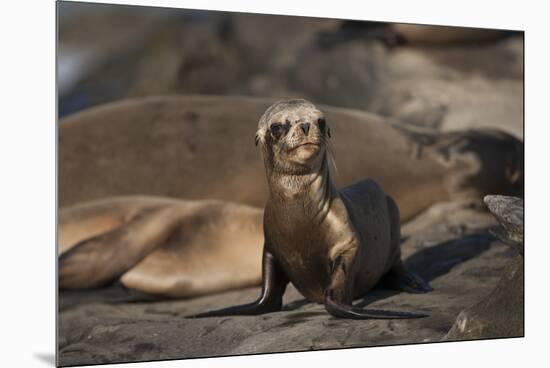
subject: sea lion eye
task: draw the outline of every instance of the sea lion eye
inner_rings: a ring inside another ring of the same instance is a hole
[[[285,127],[280,123],[275,123],[270,126],[270,130],[273,136],[277,138],[279,138],[284,133],[285,129]]]
[[[318,125],[320,130],[324,133],[326,126],[326,120],[323,118],[319,118],[318,121]]]

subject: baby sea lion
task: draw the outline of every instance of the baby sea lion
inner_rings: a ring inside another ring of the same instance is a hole
[[[413,318],[427,316],[413,313],[362,309],[352,305],[353,300],[364,295],[383,278],[385,283],[394,289],[422,293],[430,291],[430,286],[416,275],[405,270],[400,257],[400,222],[399,211],[394,201],[372,180],[364,179],[338,191],[331,180],[328,161],[330,129],[323,113],[307,100],[289,100],[279,102],[269,107],[260,119],[255,142],[261,146],[269,190],[269,196],[264,213],[264,242],[262,266],[262,294],[255,302],[199,314],[192,317],[203,317],[233,315],[255,315],[281,310],[284,291],[290,281],[308,300],[324,304],[327,311],[335,317],[356,319],[379,318]]]

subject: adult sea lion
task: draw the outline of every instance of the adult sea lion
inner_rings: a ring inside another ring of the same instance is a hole
[[[212,200],[190,201],[148,196],[125,196],[94,201],[63,209],[59,212],[59,287],[66,289],[98,287],[120,278],[121,283],[129,288],[148,293],[171,297],[190,297],[225,290],[258,284],[261,278],[262,210],[248,206]]]
[[[459,43],[476,43],[492,41],[503,37],[511,33],[503,30],[476,28],[449,26],[425,25],[400,23],[390,24],[392,30],[406,41],[410,43],[432,44],[435,45]]]
[[[290,281],[309,300],[324,304],[327,311],[333,316],[356,319],[377,318],[412,318],[426,316],[419,314],[358,308],[351,305],[354,299],[363,296],[383,277],[388,285],[394,288],[411,292],[427,292],[431,290],[428,284],[417,276],[405,270],[400,257],[400,221],[398,208],[374,181],[365,179],[338,191],[331,180],[327,151],[330,129],[323,113],[307,100],[288,100],[279,102],[268,108],[259,121],[256,141],[262,149],[269,190],[269,196],[264,213],[263,286],[260,298],[252,303],[199,314],[193,317],[205,317],[231,315],[255,315],[281,310],[284,290]]]
[[[217,199],[263,207],[267,198],[267,193],[261,160],[257,154],[250,135],[250,128],[274,100],[270,99],[230,96],[196,96],[153,97],[116,102],[93,108],[62,119],[59,126],[59,206],[64,207],[107,197],[144,194],[189,199]],[[331,124],[332,135],[336,138],[333,151],[338,159],[338,170],[333,179],[338,187],[348,185],[368,175],[378,182],[399,206],[402,220],[407,220],[436,202],[465,198],[480,198],[489,193],[521,195],[523,171],[523,144],[516,138],[498,131],[472,131],[443,133],[414,129],[398,123],[393,124],[376,115],[350,109],[321,106]]]

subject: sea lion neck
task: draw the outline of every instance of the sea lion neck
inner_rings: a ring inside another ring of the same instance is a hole
[[[270,197],[270,204],[279,207],[297,206],[302,207],[306,210],[318,210],[321,208],[328,208],[333,198],[336,194],[336,190],[331,181],[327,158],[324,157],[322,163],[318,169],[306,174],[287,174],[268,170],[267,175]],[[316,207],[314,209],[310,208],[312,206]]]

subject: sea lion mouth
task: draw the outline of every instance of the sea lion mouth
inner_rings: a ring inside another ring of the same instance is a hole
[[[293,151],[298,149],[299,148],[305,147],[312,148],[318,148],[320,147],[320,143],[310,142],[306,142],[301,144],[300,144],[290,149],[290,151]]]

